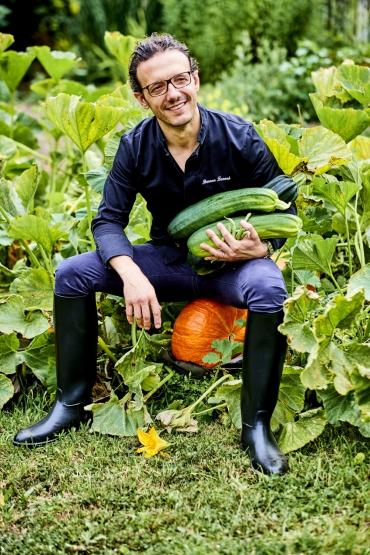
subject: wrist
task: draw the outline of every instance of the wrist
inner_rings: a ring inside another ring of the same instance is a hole
[[[265,248],[265,253],[263,256],[263,258],[271,258],[274,252],[274,249],[271,242],[267,240],[268,241],[263,241],[262,243]]]

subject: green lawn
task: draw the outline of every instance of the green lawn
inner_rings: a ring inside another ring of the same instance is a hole
[[[85,554],[142,553],[161,555],[191,554],[196,555],[219,553],[227,555],[318,554],[353,555],[370,553],[369,515],[366,505],[369,499],[368,474],[368,454],[366,441],[351,428],[328,428],[319,439],[297,452],[290,454],[291,473],[283,477],[266,477],[249,469],[248,457],[239,449],[237,431],[212,422],[202,424],[197,435],[164,434],[171,443],[168,460],[159,456],[146,460],[134,453],[138,445],[136,438],[122,439],[90,434],[87,428],[64,435],[60,441],[43,448],[33,450],[14,448],[10,441],[15,430],[42,415],[42,403],[39,398],[25,413],[19,407],[0,413],[0,529],[0,554],[15,555],[81,553]]]

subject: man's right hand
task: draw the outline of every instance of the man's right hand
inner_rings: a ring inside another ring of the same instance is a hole
[[[123,282],[123,292],[126,308],[126,314],[128,322],[131,323],[135,320],[139,326],[149,330],[153,321],[155,328],[160,328],[161,324],[161,309],[154,288],[148,279],[130,256],[121,255],[110,259],[109,263],[114,270],[119,274]]]

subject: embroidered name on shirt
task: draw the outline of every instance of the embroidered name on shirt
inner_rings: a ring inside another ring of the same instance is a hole
[[[217,179],[203,179],[202,184],[205,184],[218,182],[223,181],[227,181],[231,180],[231,178],[230,176],[224,177],[218,176]]]

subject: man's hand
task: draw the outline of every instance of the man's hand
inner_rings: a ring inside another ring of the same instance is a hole
[[[267,246],[262,242],[253,226],[245,220],[241,220],[240,224],[246,231],[244,238],[240,240],[235,239],[222,223],[218,223],[217,227],[222,234],[223,240],[219,238],[211,229],[207,230],[207,234],[212,240],[216,247],[209,246],[207,243],[201,243],[200,247],[210,253],[204,260],[216,261],[215,260],[228,262],[232,262],[252,259],[257,258],[263,258],[267,253]]]
[[[123,282],[123,292],[126,308],[126,314],[128,322],[131,323],[135,320],[139,326],[149,330],[153,321],[155,328],[160,328],[161,324],[161,308],[157,299],[155,291],[152,285],[148,279],[130,257],[126,256],[112,257],[109,263],[115,269],[120,276]]]

